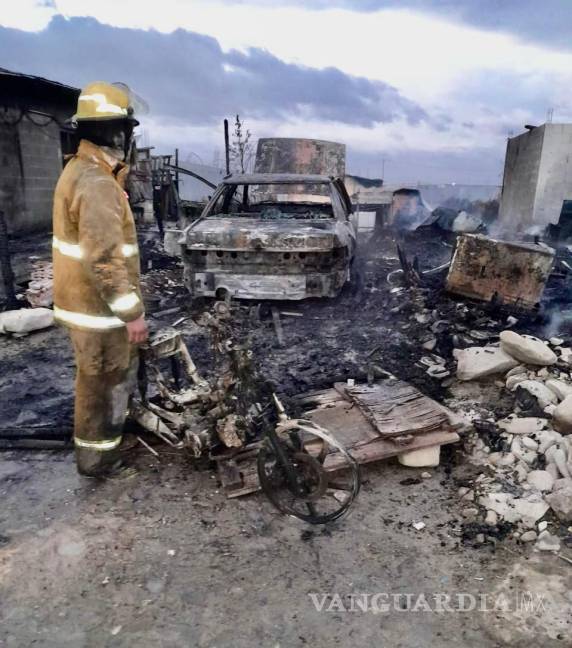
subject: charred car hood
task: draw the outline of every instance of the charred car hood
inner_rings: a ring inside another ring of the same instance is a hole
[[[251,250],[284,251],[293,250],[316,251],[325,251],[350,244],[350,239],[354,238],[351,225],[334,220],[307,220],[299,219],[265,220],[229,217],[231,218],[208,218],[191,225],[185,232],[184,243],[190,249]]]

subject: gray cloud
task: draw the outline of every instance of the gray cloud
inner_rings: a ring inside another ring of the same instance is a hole
[[[335,68],[318,69],[288,64],[262,49],[250,49],[245,53],[234,51],[225,53],[214,38],[182,30],[167,34],[151,31],[119,28],[103,25],[91,18],[66,19],[56,15],[44,31],[33,33],[0,27],[0,59],[5,68],[43,76],[81,87],[87,82],[96,79],[125,81],[149,102],[153,114],[180,120],[195,125],[211,124],[223,117],[239,113],[247,118],[282,118],[299,115],[323,121],[334,121],[367,127],[401,118],[413,124],[430,118],[420,106],[404,97],[391,85],[346,74]]]
[[[489,30],[514,34],[522,39],[535,41],[550,47],[570,48],[572,44],[570,34],[572,22],[572,2],[568,0],[483,0],[279,0],[282,6],[286,5],[317,9],[343,8],[363,12],[369,12],[381,9],[410,9],[434,13],[453,21],[462,22]],[[276,6],[276,0],[226,0],[233,4],[256,4],[264,6]]]

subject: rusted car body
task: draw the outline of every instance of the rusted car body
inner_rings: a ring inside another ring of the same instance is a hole
[[[348,279],[356,244],[356,231],[350,219],[351,203],[342,181],[327,176],[284,174],[235,174],[227,177],[216,190],[199,219],[186,228],[181,240],[186,284],[193,296],[227,297],[250,299],[272,299],[299,300],[308,297],[335,297]]]

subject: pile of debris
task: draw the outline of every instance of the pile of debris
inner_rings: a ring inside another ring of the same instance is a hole
[[[464,507],[462,513],[467,522],[483,521],[485,526],[495,527],[500,523],[509,523],[514,526],[512,537],[523,542],[535,542],[538,550],[559,550],[561,542],[556,533],[562,525],[572,525],[572,435],[572,367],[572,348],[565,346],[562,338],[551,338],[547,343],[535,337],[506,330],[500,334],[500,344],[456,350],[458,380],[465,381],[504,376],[503,382],[496,380],[495,385],[514,394],[516,398],[516,412],[499,420],[475,418],[472,422],[475,430],[467,439],[471,462],[484,470],[470,485],[461,488],[458,492]],[[554,513],[554,534],[548,530],[548,521],[542,520],[550,510]]]

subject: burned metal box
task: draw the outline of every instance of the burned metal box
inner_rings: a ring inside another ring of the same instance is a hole
[[[485,301],[494,301],[527,309],[533,309],[539,302],[554,262],[554,251],[538,245],[498,241],[481,235],[466,234],[459,236],[447,279],[447,290],[453,293]]]

